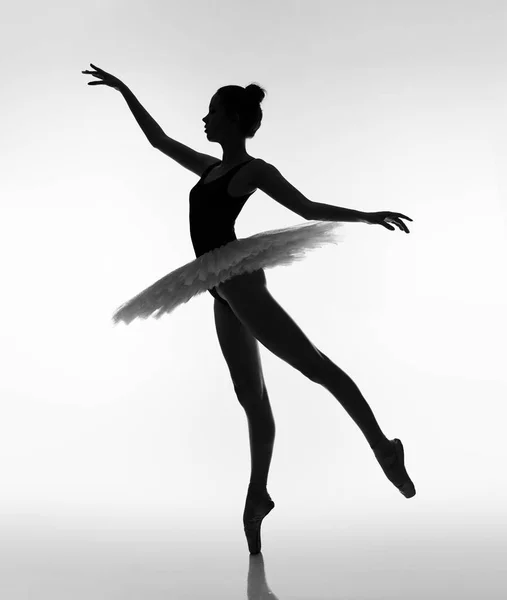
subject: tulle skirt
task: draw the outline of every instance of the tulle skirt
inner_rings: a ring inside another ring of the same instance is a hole
[[[128,324],[136,318],[145,319],[151,316],[158,320],[163,314],[172,312],[176,307],[230,279],[234,276],[264,268],[272,268],[278,266],[288,266],[296,261],[304,259],[307,251],[343,241],[336,231],[343,223],[316,221],[281,229],[271,230],[229,242],[202,255],[166,275],[122,305],[118,307],[113,316],[114,325],[121,321]]]

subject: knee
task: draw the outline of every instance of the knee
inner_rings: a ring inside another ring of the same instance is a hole
[[[302,374],[315,383],[322,384],[328,379],[328,374],[333,365],[333,364],[326,355],[317,350],[311,360],[305,362],[304,366],[298,368]]]
[[[263,401],[265,394],[265,390],[263,382],[249,382],[247,383],[234,383],[234,390],[240,404],[246,408],[252,406],[260,406]]]

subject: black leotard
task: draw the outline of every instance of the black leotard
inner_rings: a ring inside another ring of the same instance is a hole
[[[189,216],[191,240],[197,257],[215,248],[219,247],[237,239],[234,227],[237,217],[248,199],[254,192],[238,197],[232,197],[226,192],[232,176],[245,164],[256,159],[251,159],[234,167],[220,177],[210,182],[202,183],[204,179],[213,167],[221,162],[218,161],[206,169],[198,183],[190,191],[190,203]],[[224,303],[223,300],[213,288],[207,291],[215,298]]]

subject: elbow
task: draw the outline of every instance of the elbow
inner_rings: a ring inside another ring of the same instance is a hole
[[[152,136],[147,136],[149,142],[154,148],[159,149],[161,144],[162,140],[160,135],[150,135]]]

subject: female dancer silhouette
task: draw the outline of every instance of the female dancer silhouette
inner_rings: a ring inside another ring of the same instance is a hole
[[[245,149],[246,139],[254,136],[262,120],[261,102],[265,95],[263,89],[253,83],[245,89],[238,86],[221,87],[211,99],[208,113],[203,119],[208,140],[220,144],[224,155],[221,161],[212,156],[200,153],[168,137],[141,105],[126,85],[114,76],[91,64],[94,70],[81,72],[99,78],[88,85],[107,85],[121,92],[143,131],[152,145],[198,176],[200,180],[190,193],[190,228],[196,259],[167,275],[120,307],[113,320],[128,323],[136,317],[146,318],[158,309],[157,318],[206,290],[214,297],[214,316],[219,343],[229,369],[236,395],[247,416],[251,451],[251,474],[243,516],[244,529],[251,555],[261,551],[260,528],[263,519],[275,506],[266,488],[275,437],[275,425],[261,365],[258,342],[313,381],[325,387],[340,403],[361,430],[386,476],[407,499],[415,496],[415,488],[405,469],[403,444],[397,438],[390,440],[384,435],[370,407],[353,380],[310,341],[299,327],[269,293],[263,268],[289,264],[300,259],[304,251],[329,242],[331,231],[342,222],[364,222],[409,232],[402,219],[413,220],[399,213],[385,212],[367,213],[311,202],[289,183],[273,165],[250,156]],[[234,223],[245,202],[258,188],[305,219],[319,222],[264,233],[239,240],[235,236]]]

